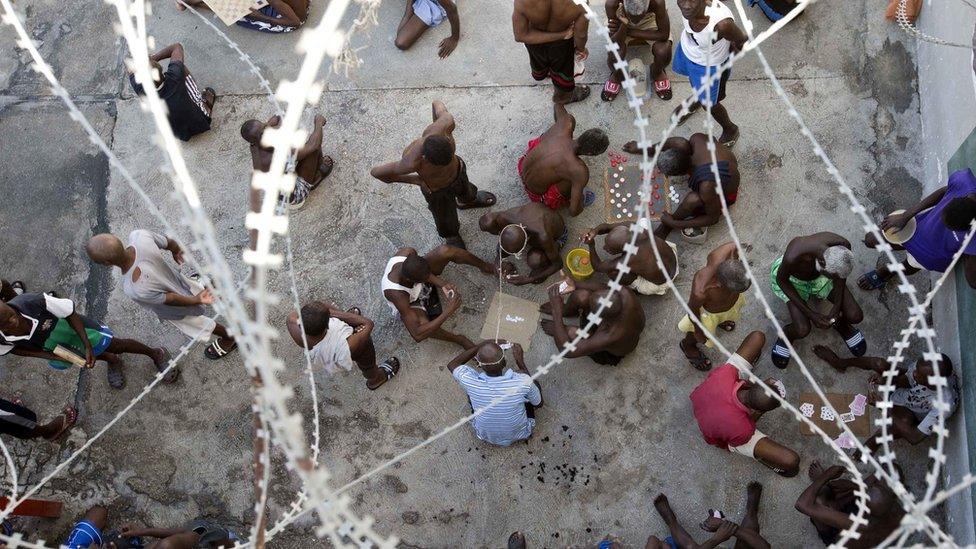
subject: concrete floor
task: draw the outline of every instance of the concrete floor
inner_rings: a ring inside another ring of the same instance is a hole
[[[450,59],[438,60],[435,50],[448,25],[433,30],[406,54],[391,44],[403,3],[385,2],[378,27],[356,38],[364,65],[348,76],[331,76],[318,109],[328,120],[325,151],[337,158],[336,172],[292,220],[297,280],[303,299],[332,299],[345,306],[359,305],[375,321],[378,352],[398,355],[405,367],[398,379],[372,394],[356,373],[319,380],[323,459],[340,485],[456,421],[467,403],[444,367],[457,350],[439,342],[413,343],[383,303],[378,284],[386,259],[401,245],[426,250],[439,243],[424,202],[414,188],[381,185],[367,174],[374,163],[394,159],[428,121],[430,100],[443,100],[458,120],[457,141],[473,182],[498,194],[500,208],[525,202],[514,168],[526,142],[551,124],[550,88],[530,80],[525,50],[511,39],[509,2],[461,3],[462,41]],[[819,544],[809,522],[791,508],[806,481],[779,478],[757,464],[705,445],[692,421],[688,394],[705,376],[689,367],[677,347],[678,302],[669,296],[645,300],[648,323],[637,352],[614,370],[582,359],[565,363],[541,380],[546,399],[532,442],[506,449],[488,447],[464,428],[351,491],[357,513],[374,515],[379,532],[400,537],[408,547],[498,547],[512,530],[523,530],[534,548],[588,545],[613,532],[631,546],[665,530],[650,501],[663,490],[690,529],[709,506],[738,517],[748,481],[764,482],[762,532],[776,548]],[[31,289],[56,289],[123,335],[177,348],[183,337],[144,313],[121,293],[116,272],[88,264],[82,246],[91,233],[159,227],[29,68],[3,27],[0,41],[11,54],[0,56],[0,192],[3,277],[25,280]],[[238,356],[212,364],[198,347],[184,363],[177,386],[160,386],[41,494],[67,503],[62,519],[18,523],[36,538],[62,541],[74,519],[93,503],[108,504],[115,519],[168,525],[205,514],[244,530],[251,516],[247,386]],[[764,49],[798,107],[858,196],[877,216],[919,198],[922,150],[913,44],[881,18],[881,3],[824,1],[768,42]],[[793,236],[830,228],[857,243],[862,230],[779,102],[753,56],[736,65],[726,103],[743,134],[737,147],[744,183],[732,216],[765,290],[769,265]],[[108,143],[176,225],[178,212],[147,119],[124,82],[119,44],[110,30],[112,13],[104,4],[28,0],[18,2],[42,51]],[[223,42],[192,15],[160,2],[148,23],[158,46],[181,40],[197,81],[218,91],[213,129],[182,148],[230,263],[243,275],[240,253],[247,238],[242,226],[250,163],[237,129],[246,118],[270,116],[266,97]],[[81,411],[79,425],[65,445],[13,443],[24,485],[37,480],[114,416],[150,378],[149,362],[132,359],[126,389],[110,391],[101,367],[92,372],[56,372],[41,363],[8,357],[2,361],[3,397],[18,392],[45,417],[74,401]],[[595,97],[571,108],[581,128],[605,128],[615,149],[634,135],[625,103],[603,104],[596,96],[606,73],[594,33],[586,76]],[[299,36],[268,36],[235,27],[226,30],[274,82],[293,76],[301,60],[292,51]],[[884,354],[899,331],[906,304],[896,292],[856,293],[869,319],[862,325],[872,353]],[[476,338],[497,282],[474,271],[451,268],[444,276],[461,287],[465,301],[450,327]],[[830,452],[779,411],[762,420],[761,430],[800,450],[805,465]],[[282,341],[276,350],[292,367],[287,373],[311,433],[311,404],[299,349]],[[683,292],[710,248],[727,240],[727,230],[716,226],[704,247],[679,242]],[[866,391],[866,375],[839,376],[813,361],[814,375],[828,391]],[[731,348],[752,328],[773,332],[756,303],[748,304],[738,332],[722,338]],[[474,252],[488,257],[493,243],[477,233],[476,212],[462,213],[462,232]],[[307,522],[274,540],[276,547],[321,547]],[[649,101],[648,113],[657,134],[673,105],[691,89],[675,78],[675,102]],[[278,467],[272,492],[273,517],[289,503],[295,486]],[[924,449],[897,447],[912,483],[923,482]],[[539,331],[527,356],[531,369],[543,362],[555,346]],[[598,221],[604,213],[594,206],[569,223],[575,235]],[[793,399],[806,383],[795,365],[781,374]],[[843,345],[835,335],[820,332],[799,345],[806,358],[814,342]],[[544,298],[542,286],[505,289],[533,301]],[[875,263],[876,255],[856,246],[859,272]],[[780,375],[765,357],[757,368],[759,375]],[[590,161],[591,173],[600,175],[608,162],[604,156]],[[271,319],[281,328],[288,310],[281,305]],[[272,288],[283,295],[287,279],[276,275]],[[700,114],[677,134],[699,130]],[[767,27],[758,9],[751,11],[758,30]],[[314,1],[312,22],[321,17],[323,3]],[[680,15],[672,5],[672,26],[679,29]]]

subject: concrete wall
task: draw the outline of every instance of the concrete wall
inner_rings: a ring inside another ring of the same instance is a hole
[[[972,50],[963,48],[944,46],[919,41],[917,51],[920,101],[923,137],[927,145],[924,185],[926,193],[943,185],[949,172],[965,167],[976,168],[976,83]],[[961,374],[963,411],[956,414],[948,424],[950,436],[947,446],[946,485],[956,484],[965,473],[976,469],[976,337],[976,296],[969,289],[959,271],[956,277],[951,277],[935,299],[931,311],[945,352],[951,356]],[[959,43],[974,43],[974,28],[976,12],[957,0],[927,1],[918,23],[919,29],[928,34]],[[949,530],[959,544],[974,544],[974,506],[976,491],[964,491],[949,501],[946,509]]]

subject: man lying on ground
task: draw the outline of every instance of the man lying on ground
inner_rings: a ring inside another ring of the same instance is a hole
[[[562,264],[560,250],[568,239],[568,227],[559,213],[537,203],[532,203],[500,212],[484,214],[479,220],[479,225],[482,231],[499,236],[499,254],[502,259],[513,256],[519,259],[523,257],[530,270],[529,274],[519,274],[516,267],[507,261],[503,265],[503,270],[506,274],[506,282],[515,285],[534,284],[542,282],[560,269]]]
[[[211,126],[213,108],[216,98],[215,89],[208,87],[201,92],[189,70],[184,63],[186,57],[181,43],[173,43],[150,56],[150,64],[154,74],[154,85],[161,100],[166,103],[168,119],[174,135],[183,141],[187,141],[192,137],[209,130]],[[136,94],[144,95],[144,88],[136,82],[135,75],[130,72],[129,81]],[[165,73],[159,62],[165,59],[170,59]]]
[[[287,329],[294,342],[301,347],[307,344],[313,364],[331,375],[341,368],[349,372],[356,364],[366,380],[368,390],[375,390],[395,376],[400,371],[400,361],[392,356],[377,366],[375,348],[371,335],[374,325],[373,321],[363,316],[361,310],[355,306],[344,312],[326,301],[313,301],[301,307],[301,325],[297,313],[292,311],[287,320]],[[305,333],[303,342],[302,325]]]
[[[646,232],[642,231],[636,241],[637,251],[631,258],[628,264],[630,271],[621,278],[621,283],[642,295],[665,295],[669,289],[666,283],[665,270],[674,279],[678,274],[677,245],[654,236],[655,244],[652,244]],[[606,273],[612,280],[616,278],[618,271],[617,265],[623,257],[625,245],[631,241],[630,221],[611,224],[603,223],[581,235],[581,241],[589,246],[591,264],[596,272]],[[600,257],[596,247],[596,236],[606,234],[603,249],[613,256],[604,260]],[[665,268],[659,264],[652,248],[656,244]]]
[[[455,50],[460,38],[460,22],[457,8],[454,0],[406,0],[406,10],[397,30],[395,45],[400,50],[408,50],[429,29],[441,24],[445,18],[449,20],[451,28],[451,35],[440,42],[438,53],[440,58],[446,58]]]

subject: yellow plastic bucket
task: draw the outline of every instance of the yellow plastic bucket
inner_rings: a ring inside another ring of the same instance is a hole
[[[573,248],[567,255],[565,259],[565,264],[571,276],[577,280],[584,280],[590,277],[594,272],[592,264],[590,262],[590,254],[588,249],[584,248]]]

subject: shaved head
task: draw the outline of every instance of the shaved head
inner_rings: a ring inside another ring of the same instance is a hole
[[[125,251],[124,246],[120,240],[114,235],[107,233],[103,233],[92,237],[86,246],[86,250],[89,257],[93,262],[102,265],[118,265],[124,258]]]
[[[254,144],[258,144],[263,134],[264,128],[264,124],[258,120],[250,119],[243,123],[241,127],[241,135],[244,140]]]
[[[504,352],[498,344],[490,342],[481,346],[476,356],[476,360],[484,371],[491,375],[499,375],[505,366],[505,361]]]
[[[604,318],[613,318],[619,316],[622,311],[622,306],[619,294],[616,294],[610,298],[610,306],[604,309]],[[589,299],[589,303],[591,310],[595,311],[599,306],[599,299],[605,297],[609,297],[610,291],[608,290],[602,290],[604,291],[591,292]]]
[[[523,251],[527,243],[527,234],[524,228],[519,225],[512,224],[505,227],[500,233],[499,238],[502,251],[508,254],[517,255]]]

